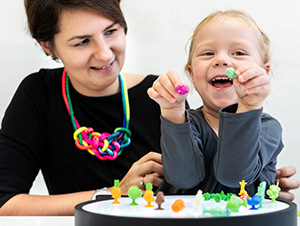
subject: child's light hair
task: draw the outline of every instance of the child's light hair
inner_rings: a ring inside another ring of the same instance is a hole
[[[220,21],[226,18],[234,18],[246,23],[252,29],[255,34],[256,35],[259,47],[259,51],[263,61],[263,63],[268,63],[270,60],[270,41],[268,37],[259,27],[251,16],[244,12],[236,10],[228,10],[226,11],[217,11],[211,14],[207,17],[198,25],[190,39],[190,44],[188,60],[187,64],[185,66],[185,70],[188,72],[191,65],[195,48],[194,47],[195,43],[195,39],[200,29],[208,25],[213,22]]]

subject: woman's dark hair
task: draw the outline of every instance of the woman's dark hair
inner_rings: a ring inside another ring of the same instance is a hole
[[[49,46],[51,51],[53,52],[54,46],[54,35],[60,32],[59,22],[60,18],[62,12],[67,11],[79,9],[86,10],[91,10],[96,11],[116,22],[120,24],[124,29],[125,35],[127,32],[127,25],[124,17],[120,7],[120,0],[24,0],[25,9],[27,14],[28,26],[32,37],[37,40],[44,42],[49,42]]]

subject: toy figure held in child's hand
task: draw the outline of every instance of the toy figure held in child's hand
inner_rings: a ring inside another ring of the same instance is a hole
[[[151,205],[151,202],[155,201],[154,196],[154,192],[152,191],[153,187],[153,185],[149,182],[150,183],[146,183],[146,190],[143,197],[148,203],[149,204],[144,207],[155,207]]]
[[[156,200],[155,201],[158,205],[158,207],[154,210],[163,210],[163,207],[162,209],[161,205],[164,201],[164,193],[161,191],[159,191],[156,196]]]
[[[182,210],[184,207],[185,209],[184,201],[181,199],[176,200],[174,203],[173,203],[171,207],[174,212],[178,212]]]
[[[137,198],[142,197],[142,193],[140,189],[136,186],[131,186],[128,191],[128,195],[130,199],[131,198],[132,200],[132,204],[131,202],[130,206],[136,206],[138,205],[135,201]]]
[[[258,208],[264,208],[263,203],[265,198],[266,182],[264,181],[260,183],[257,189],[257,193],[255,195],[260,197],[261,201],[260,200],[260,204]]]
[[[253,196],[247,199],[247,204],[253,206],[249,209],[252,210],[256,210],[259,208],[254,207],[260,204],[261,200],[259,196]]]
[[[193,201],[192,205],[195,209],[194,213],[195,212],[202,212],[201,204],[204,200],[204,199],[203,195],[202,190],[198,190],[197,194],[196,194],[194,202]]]
[[[272,201],[269,203],[278,203],[275,200],[278,196],[281,189],[279,186],[279,182],[278,181],[276,185],[271,185],[267,191],[267,195],[271,198]]]
[[[186,86],[184,85],[180,85],[175,88],[180,95],[185,95],[183,94],[189,93],[189,92]]]
[[[119,186],[119,180],[114,180],[114,186],[111,192],[112,197],[114,198],[114,202],[111,203],[114,204],[119,204],[121,203],[117,200],[120,198],[121,198],[121,190]]]
[[[225,71],[225,73],[228,77],[232,79],[237,78],[239,77],[235,74],[235,70],[232,68],[227,68]]]

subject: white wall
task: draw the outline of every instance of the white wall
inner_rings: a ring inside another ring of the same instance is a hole
[[[151,73],[159,74],[171,69],[178,71],[182,78],[186,80],[183,68],[187,58],[185,46],[195,27],[203,18],[213,11],[231,9],[231,8],[244,10],[251,14],[259,25],[271,39],[273,58],[272,67],[274,75],[272,84],[273,88],[264,109],[278,119],[284,128],[283,137],[285,147],[278,160],[278,166],[295,165],[300,171],[299,154],[300,140],[298,129],[300,125],[299,115],[300,111],[299,101],[300,97],[297,81],[299,71],[300,35],[300,2],[289,0],[283,1],[275,0],[253,0],[249,1],[233,0],[213,0],[209,1],[193,0],[122,0],[122,6],[129,28],[127,39],[127,56],[124,71],[146,75]],[[20,81],[28,74],[36,71],[42,67],[53,67],[62,66],[48,59],[41,50],[31,38],[26,29],[26,21],[23,8],[23,1],[19,0],[9,1],[1,0],[0,17],[0,116],[1,119],[7,106]],[[31,192],[39,195],[47,192],[40,176]],[[192,108],[202,105],[196,93],[192,93],[189,98]],[[296,203],[300,204],[300,190],[296,190]],[[300,179],[297,173],[296,178]]]

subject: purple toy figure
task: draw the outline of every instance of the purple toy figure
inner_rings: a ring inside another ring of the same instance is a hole
[[[180,85],[175,88],[180,95],[183,95],[189,92],[186,86],[184,85]]]

